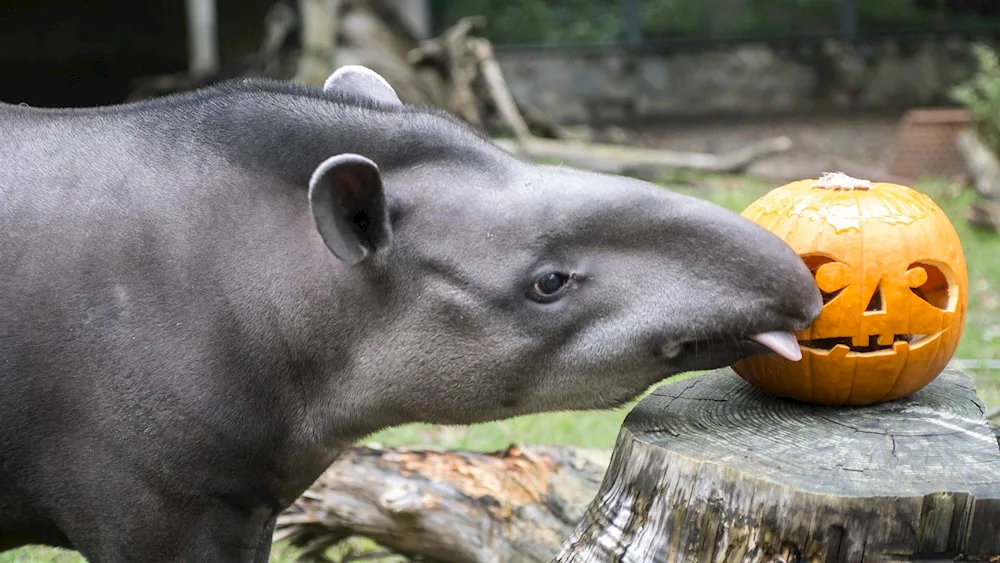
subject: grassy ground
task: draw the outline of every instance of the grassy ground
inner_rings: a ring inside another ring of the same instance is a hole
[[[429,445],[480,450],[502,449],[512,442],[543,444],[560,444],[602,448],[612,448],[623,418],[629,412],[627,407],[616,411],[536,415],[468,427],[442,427],[426,425],[412,425],[382,432],[369,439],[385,444]],[[948,186],[940,182],[923,182],[914,186],[933,197],[951,218],[962,240],[970,277],[969,311],[965,331],[955,358],[1000,360],[1000,236],[971,230],[963,219],[970,195],[948,196]],[[738,212],[774,185],[770,183],[742,176],[706,176],[698,174],[679,174],[662,182],[672,189],[714,201]],[[78,563],[83,560],[71,552],[36,548],[27,548],[0,555],[0,563]],[[1000,406],[1000,371],[971,369],[981,394],[988,407]],[[294,549],[278,544],[274,552],[276,562],[294,561]]]

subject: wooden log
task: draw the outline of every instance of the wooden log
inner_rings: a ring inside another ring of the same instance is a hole
[[[365,536],[398,554],[449,563],[505,563],[550,561],[581,518],[599,488],[611,451],[592,451],[565,447],[513,446],[501,452],[484,453],[401,448],[359,447],[350,449],[278,519],[274,541],[288,540],[308,560],[351,536]]]
[[[662,386],[641,401],[625,420],[602,488],[555,561],[561,562],[656,561],[756,562],[771,561],[901,561],[913,558],[985,560],[1000,555],[1000,444],[984,418],[984,407],[967,375],[949,368],[924,389],[904,399],[866,407],[842,408],[810,406],[765,395],[727,369]]]

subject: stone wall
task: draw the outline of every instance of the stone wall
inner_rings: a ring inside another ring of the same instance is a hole
[[[713,115],[752,115],[828,111],[897,111],[911,107],[952,104],[948,89],[969,77],[976,67],[969,50],[972,41],[961,38],[928,38],[920,40],[890,39],[849,41],[830,39],[784,44],[744,43],[707,47],[653,51],[597,50],[507,50],[497,47],[497,55],[516,100],[537,107],[560,123],[586,123]]]

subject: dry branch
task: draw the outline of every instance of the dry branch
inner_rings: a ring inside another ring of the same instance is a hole
[[[523,140],[532,136],[523,117],[518,109],[517,104],[509,90],[499,64],[495,58],[492,47],[489,41],[482,39],[474,39],[473,44],[473,50],[479,63],[484,81],[490,93],[492,99],[498,110],[505,120],[509,123],[518,139]]]
[[[512,447],[504,451],[489,453],[360,447],[348,451],[279,519],[274,539],[291,541],[306,557],[318,554],[349,536],[364,536],[399,554],[457,563],[543,562],[551,560],[581,517],[598,488],[611,453],[554,447]]]
[[[535,159],[554,161],[610,173],[629,174],[670,169],[694,169],[718,172],[740,172],[755,161],[790,149],[792,144],[788,137],[781,136],[765,140],[725,154],[718,155],[702,153],[681,152],[658,149],[534,138],[513,142],[497,140],[500,145],[511,153]]]
[[[450,92],[448,103],[449,110],[476,127],[484,127],[481,97],[476,94],[475,83],[480,74],[478,61],[470,45],[470,33],[485,26],[485,19],[481,17],[465,17],[447,30],[438,38],[426,41],[408,54],[407,60],[416,67],[431,65],[442,74]]]

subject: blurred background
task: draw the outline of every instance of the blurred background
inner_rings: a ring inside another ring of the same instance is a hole
[[[633,175],[739,210],[780,183],[836,170],[867,179],[903,182],[929,194],[949,214],[962,240],[970,274],[969,315],[954,365],[971,373],[991,415],[1000,407],[1000,154],[1000,2],[992,0],[240,0],[100,1],[6,0],[0,9],[0,101],[38,106],[86,106],[118,103],[165,95],[240,76],[266,76],[319,85],[338,65],[362,63],[382,73],[405,101],[443,106],[526,157]],[[494,450],[519,442],[610,449],[629,407],[611,412],[538,415],[471,427],[410,426],[373,435],[374,442]],[[79,560],[73,553],[26,548],[0,557],[0,563]],[[290,548],[278,544],[275,558],[292,560]]]

